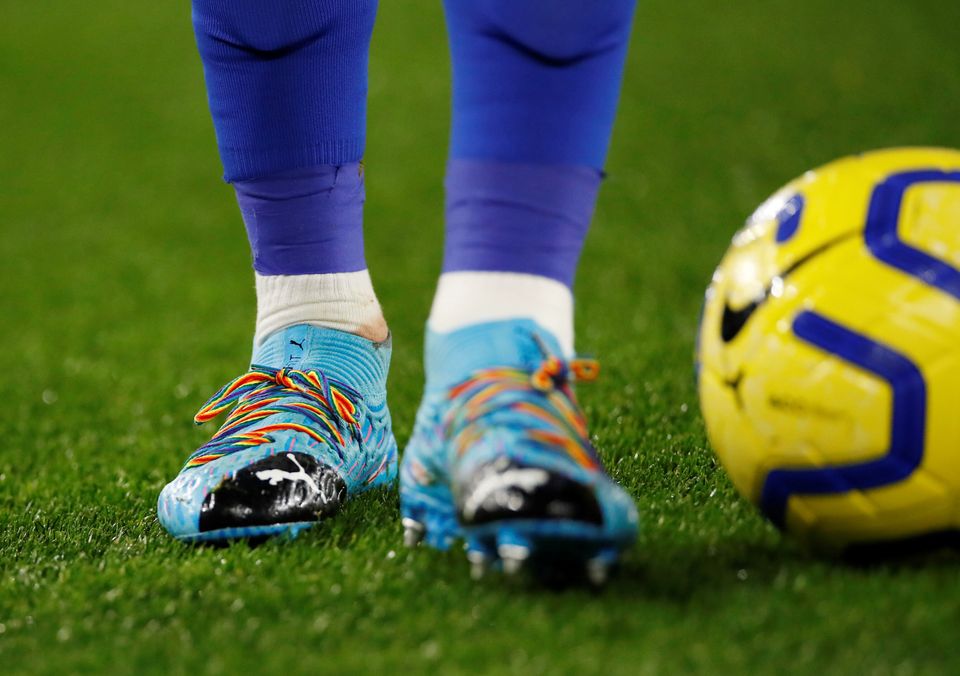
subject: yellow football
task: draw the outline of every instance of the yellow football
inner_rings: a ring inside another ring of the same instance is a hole
[[[808,541],[831,548],[912,541],[955,531],[960,525],[960,151],[931,148],[906,148],[877,151],[838,160],[792,181],[759,207],[733,239],[707,290],[697,349],[698,389],[710,442],[736,487],[778,526]]]

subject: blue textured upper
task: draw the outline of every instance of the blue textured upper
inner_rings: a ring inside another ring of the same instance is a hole
[[[520,319],[479,324],[445,334],[430,332],[426,343],[427,386],[401,468],[401,504],[419,501],[435,504],[439,501],[449,500],[474,469],[504,457],[524,466],[550,470],[593,488],[603,511],[605,530],[615,539],[629,541],[635,536],[638,518],[633,500],[607,476],[589,441],[585,422],[562,370],[555,385],[540,390],[530,385],[531,379],[550,357],[562,354],[554,336],[531,320]]]
[[[376,485],[392,482],[396,475],[397,446],[392,433],[390,416],[386,401],[386,380],[391,351],[390,342],[376,343],[345,332],[305,325],[298,325],[274,333],[255,349],[252,365],[283,374],[293,373],[314,374],[319,383],[345,383],[355,406],[352,416],[357,425],[348,425],[342,420],[329,415],[344,443],[329,443],[330,433],[312,434],[294,429],[269,430],[262,434],[268,441],[250,445],[204,446],[193,455],[179,475],[163,489],[158,502],[158,512],[162,524],[174,535],[192,535],[198,530],[200,508],[207,494],[241,469],[270,455],[294,451],[310,454],[323,464],[333,468],[344,481],[349,493],[355,493]],[[317,399],[298,391],[269,383],[268,400],[277,403],[278,412],[256,420],[240,429],[241,434],[254,435],[273,426],[289,424],[317,430],[317,417],[297,411],[296,405],[314,405]],[[248,406],[264,393],[263,389],[239,397],[238,406]]]

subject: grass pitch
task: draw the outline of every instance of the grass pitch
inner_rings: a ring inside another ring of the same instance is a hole
[[[642,0],[606,182],[577,283],[579,346],[603,359],[605,377],[581,390],[602,456],[639,503],[646,527],[618,577],[605,591],[550,592],[493,577],[474,585],[461,554],[402,550],[395,493],[368,494],[294,542],[212,549],[183,546],[163,534],[153,511],[159,489],[213,429],[194,429],[190,417],[211,392],[245,368],[255,309],[249,254],[230,189],[222,184],[186,3],[4,2],[0,24],[0,353],[3,444],[0,448],[0,672],[144,672],[185,673],[412,671],[538,673],[957,673],[960,584],[956,555],[935,557],[920,564],[855,568],[815,559],[781,537],[735,494],[707,447],[695,397],[691,358],[700,295],[733,230],[763,197],[800,172],[848,152],[904,144],[960,145],[960,5],[951,2],[879,0],[707,3],[684,0]],[[407,438],[421,383],[421,332],[439,265],[449,83],[439,1],[383,2],[372,55],[367,221],[368,260],[397,341],[390,396],[401,444]]]

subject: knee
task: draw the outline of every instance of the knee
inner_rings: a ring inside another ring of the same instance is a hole
[[[622,44],[627,40],[636,0],[464,0],[473,3],[496,34],[537,57],[547,61],[568,62],[577,61]]]
[[[193,23],[198,34],[231,44],[239,48],[269,55],[281,54],[327,36],[339,34],[359,41],[368,40],[372,32],[378,0],[340,0],[336,2],[327,2],[295,0],[277,0],[271,3],[260,0],[193,0]]]

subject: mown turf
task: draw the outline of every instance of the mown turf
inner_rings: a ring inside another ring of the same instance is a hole
[[[737,497],[707,449],[691,373],[691,354],[700,295],[733,230],[766,193],[806,169],[851,151],[901,144],[960,145],[960,5],[932,0],[771,0],[712,4],[688,0],[645,0],[640,8],[607,180],[578,281],[579,346],[603,358],[605,378],[582,392],[603,457],[639,502],[646,528],[617,580],[599,595],[582,589],[555,592],[493,579],[471,584],[462,555],[400,549],[396,494],[384,492],[358,499],[339,517],[292,542],[213,549],[182,546],[164,535],[153,513],[157,492],[210,430],[193,428],[189,418],[211,392],[246,366],[254,307],[249,255],[229,188],[222,186],[186,4],[183,3],[0,2],[0,401],[0,672],[69,673],[83,671],[191,673],[410,671],[541,673],[957,673],[960,584],[955,555],[912,564],[857,568],[815,559],[784,539]],[[449,83],[440,3],[435,0],[384,1],[373,47],[368,164],[368,258],[397,340],[390,395],[401,442],[407,437],[421,381],[420,338],[439,261]]]

